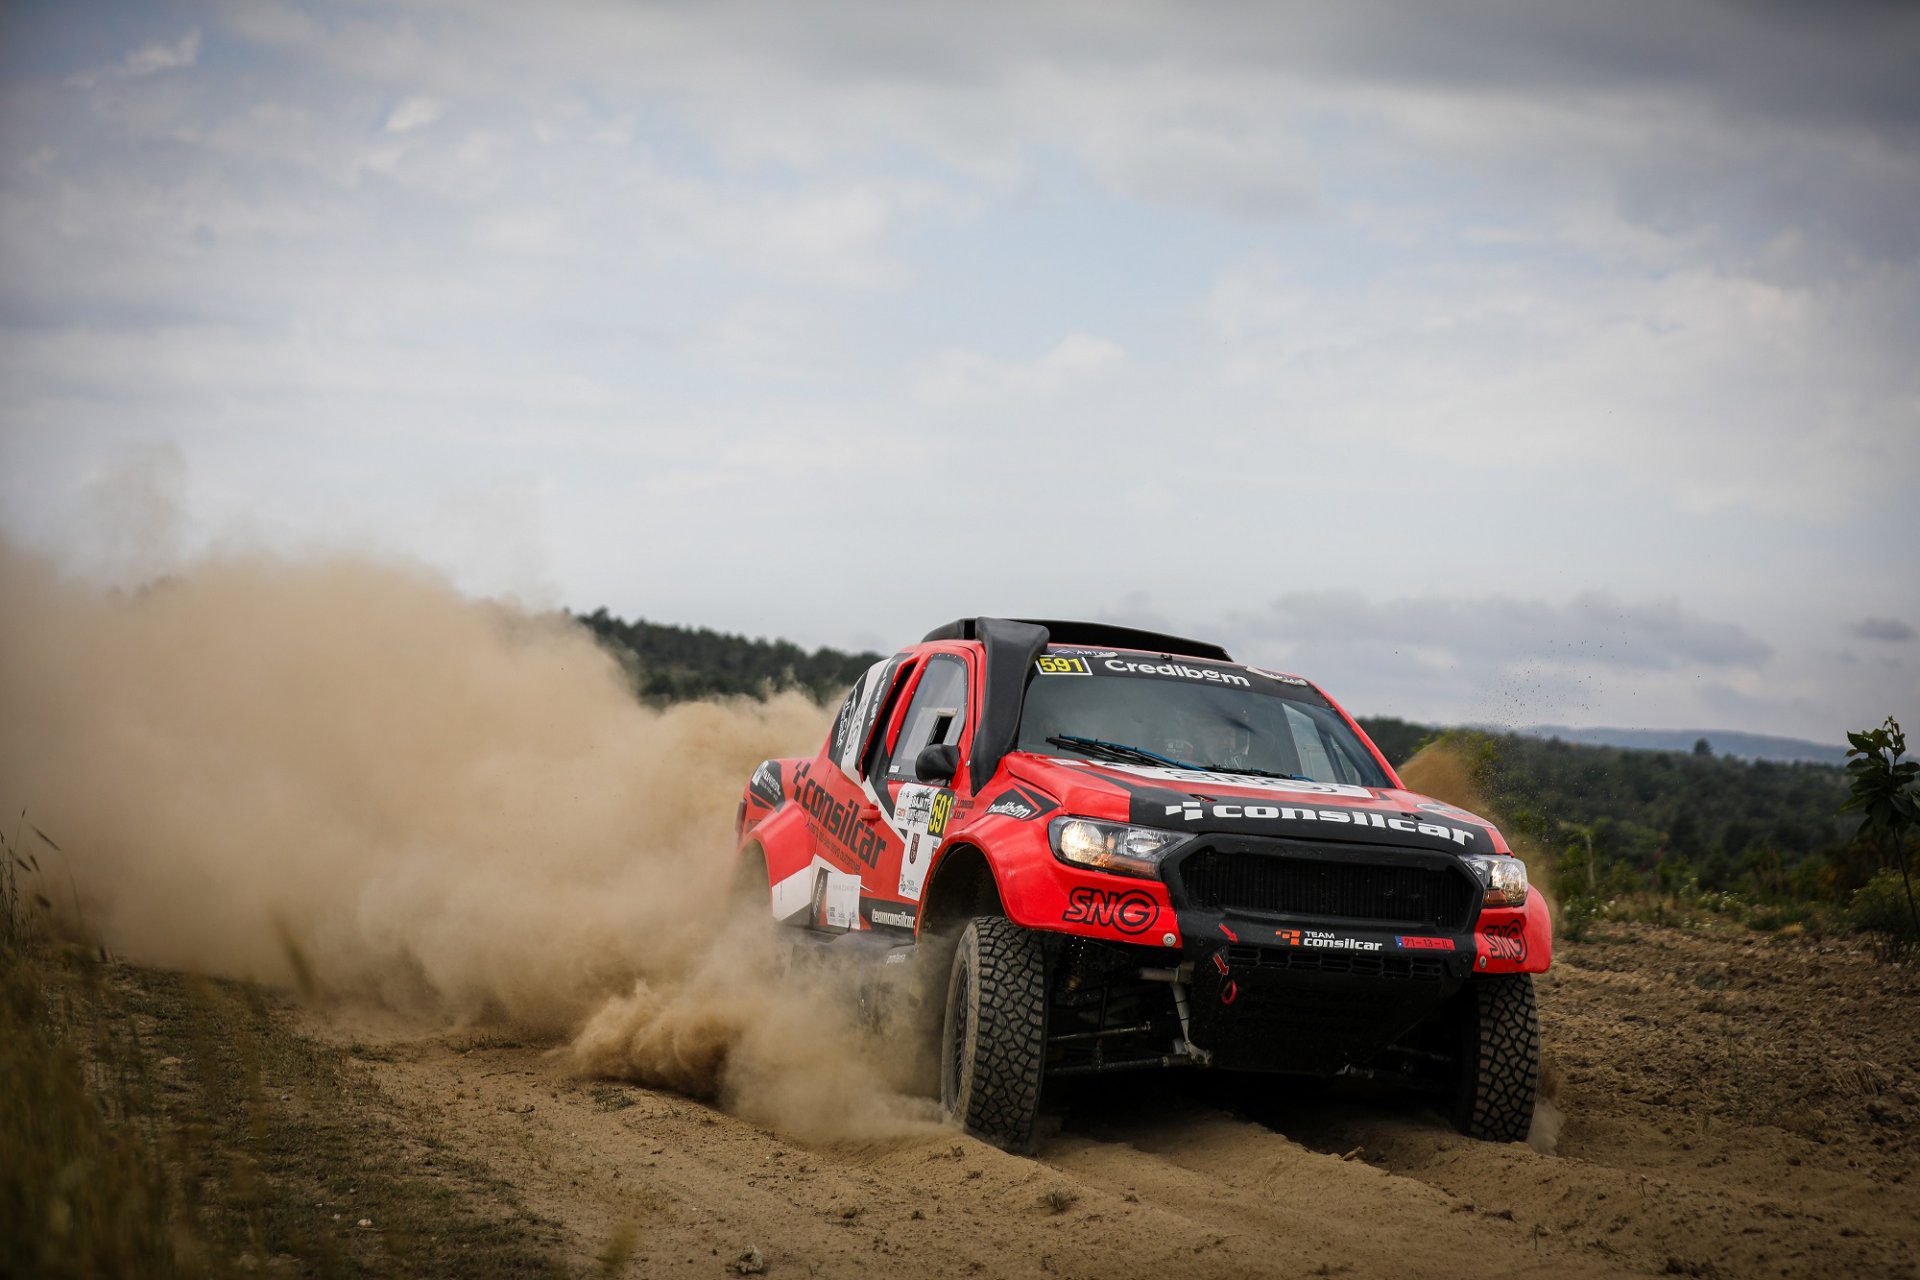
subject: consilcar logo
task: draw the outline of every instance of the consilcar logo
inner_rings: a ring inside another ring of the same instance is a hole
[[[1287,946],[1320,949],[1363,951],[1379,951],[1383,944],[1376,941],[1368,941],[1315,930],[1284,929],[1276,931],[1276,936]]]
[[[1197,822],[1208,816],[1224,820],[1270,820],[1311,821],[1366,826],[1450,840],[1464,846],[1472,840],[1472,833],[1461,829],[1366,811],[1317,809],[1259,804],[1216,803],[1204,806],[1195,800],[1165,806],[1165,815],[1189,822]]]

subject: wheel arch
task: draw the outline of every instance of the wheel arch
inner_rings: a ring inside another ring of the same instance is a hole
[[[959,842],[942,851],[930,874],[918,914],[918,934],[923,938],[957,933],[972,917],[986,915],[1006,915],[1002,895],[990,860],[980,846],[966,842]]]

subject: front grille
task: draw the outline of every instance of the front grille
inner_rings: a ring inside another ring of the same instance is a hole
[[[1415,865],[1387,865],[1337,859],[1293,857],[1280,853],[1225,851],[1208,848],[1184,859],[1178,871],[1190,904],[1204,910],[1233,910],[1423,927],[1449,932],[1464,928],[1474,904],[1474,885],[1463,868]]]

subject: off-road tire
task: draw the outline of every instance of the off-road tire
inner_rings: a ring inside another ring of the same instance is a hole
[[[1001,917],[975,917],[961,934],[950,967],[940,1048],[942,1104],[948,1114],[972,1134],[1017,1152],[1032,1150],[1043,1076],[1047,1003],[1045,954],[1036,936]]]
[[[1526,1139],[1535,1105],[1539,1074],[1540,1038],[1532,975],[1522,974],[1472,979],[1461,996],[1459,1056],[1453,1119],[1460,1132],[1483,1140],[1509,1142]]]

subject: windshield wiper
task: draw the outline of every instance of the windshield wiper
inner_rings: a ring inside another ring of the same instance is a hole
[[[1311,782],[1316,780],[1305,775],[1273,771],[1250,766],[1219,764],[1207,764],[1194,767],[1213,772],[1248,775],[1295,781]]]
[[[1201,767],[1193,764],[1131,745],[1075,735],[1057,735],[1046,738],[1047,743],[1068,747],[1089,755],[1104,753],[1110,757],[1128,761],[1153,763],[1191,770]]]

